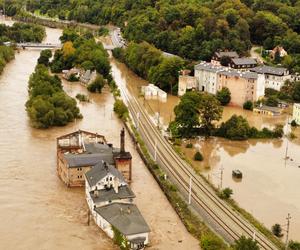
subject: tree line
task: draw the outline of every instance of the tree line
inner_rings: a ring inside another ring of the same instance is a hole
[[[150,82],[158,86],[162,89],[168,92],[173,93],[177,93],[178,85],[178,74],[179,70],[183,68],[186,63],[183,59],[177,56],[164,56],[163,52],[146,42],[136,43],[133,42],[129,43],[127,48],[123,49],[119,48],[114,49],[113,52],[114,57],[125,63],[128,67],[141,77],[146,79]]]
[[[1,43],[9,41],[20,43],[18,42],[42,42],[42,41],[46,34],[45,32],[45,28],[39,25],[33,24],[20,23],[16,22],[12,26],[8,26],[4,24],[0,24],[0,43]]]
[[[283,127],[279,125],[272,130],[265,128],[261,130],[250,126],[248,122],[244,117],[235,115],[225,122],[222,122],[219,126],[218,123],[222,116],[223,109],[218,99],[214,96],[210,94],[191,91],[182,96],[180,103],[174,108],[175,116],[175,120],[170,123],[169,129],[173,137],[188,138],[199,135],[208,136],[218,136],[233,140],[245,140],[251,138],[281,138],[283,135]]]
[[[79,109],[76,104],[76,100],[68,96],[64,91],[62,87],[61,81],[58,76],[54,75],[55,76],[50,75],[49,70],[44,64],[38,64],[35,69],[35,71],[30,77],[28,87],[29,99],[26,103],[26,110],[33,126],[37,128],[47,128],[53,126],[63,126],[77,118],[82,118]]]

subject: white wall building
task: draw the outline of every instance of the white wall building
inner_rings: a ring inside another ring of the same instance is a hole
[[[280,68],[268,66],[263,65],[265,66],[261,66],[250,69],[250,71],[255,72],[259,74],[263,74],[265,77],[265,88],[270,88],[280,91],[281,88],[284,84],[286,80],[291,80],[292,78],[287,68]]]
[[[293,107],[293,121],[294,119],[297,124],[298,125],[300,125],[300,103],[295,103]]]
[[[132,203],[135,196],[125,181],[125,180],[121,173],[113,166],[101,161],[85,174],[85,179],[86,187],[85,189],[87,202],[93,217],[97,225],[111,238],[113,238],[115,230],[121,233],[130,245],[130,249],[143,249],[145,245],[149,243],[149,234],[150,230],[148,226],[136,205]]]
[[[194,69],[195,73],[195,76],[197,84],[197,89],[200,91],[205,91],[212,94],[216,94],[216,93],[218,89],[218,78],[217,73],[228,69],[227,67],[220,66],[205,62],[201,62],[200,64],[195,65]]]
[[[166,92],[162,90],[158,87],[153,84],[149,84],[148,86],[142,86],[142,94],[144,94],[145,98],[148,99],[158,99],[163,102],[166,102],[167,100],[167,94]]]

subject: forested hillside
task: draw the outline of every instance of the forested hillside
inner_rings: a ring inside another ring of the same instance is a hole
[[[87,22],[99,24],[114,23],[124,27],[124,32],[127,39],[139,42],[145,40],[153,44],[160,49],[191,59],[208,59],[216,49],[234,49],[243,54],[250,48],[251,42],[264,45],[267,50],[280,43],[291,53],[300,53],[300,1],[296,0],[217,0],[213,1],[197,0],[162,0],[158,1],[150,0],[137,1],[129,0],[103,1],[89,0],[75,1],[65,0],[61,1],[49,0],[32,1],[27,5],[28,9],[33,11],[39,9],[42,13],[54,16],[58,12],[61,19],[66,18],[82,22]]]

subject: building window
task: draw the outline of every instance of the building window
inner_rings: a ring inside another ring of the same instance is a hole
[[[112,177],[110,177],[110,181],[112,181]]]

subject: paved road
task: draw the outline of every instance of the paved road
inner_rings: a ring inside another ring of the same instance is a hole
[[[145,111],[142,105],[135,97],[131,96],[124,85],[118,83],[122,96],[128,106],[130,113],[137,128],[148,148],[150,152],[167,174],[170,179],[175,182],[184,198],[188,201],[189,185],[190,179],[192,184],[191,193],[191,206],[204,220],[210,227],[224,238],[227,242],[231,242],[243,235],[250,237],[254,237],[259,243],[261,249],[279,249],[275,246],[243,218],[217,196],[210,186],[199,176],[193,170],[186,162],[182,160],[172,148],[168,141],[163,137],[149,116]]]

